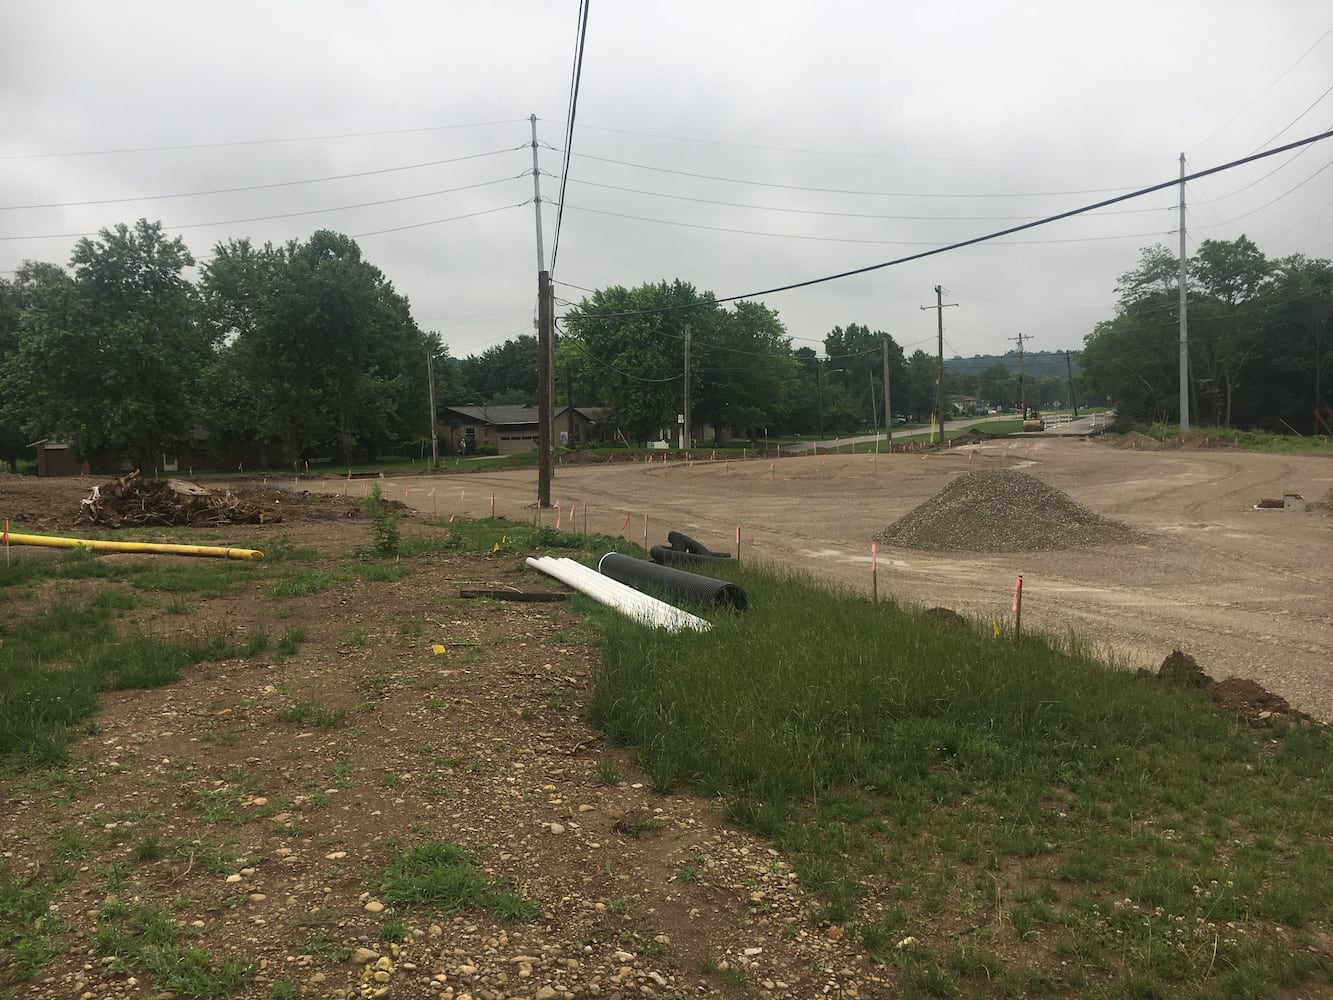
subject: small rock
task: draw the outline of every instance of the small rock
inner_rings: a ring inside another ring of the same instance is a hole
[[[534,995],[534,1000],[553,1000],[557,995],[556,991],[551,986],[543,986],[538,989]]]
[[[549,825],[549,830],[552,835],[562,835],[565,831],[565,827],[559,823],[554,822]]]
[[[364,904],[364,911],[371,913],[380,913],[385,909],[384,904],[378,901],[373,899]]]
[[[380,957],[377,951],[363,947],[359,947],[355,951],[352,959],[355,964],[365,964],[378,959]]]

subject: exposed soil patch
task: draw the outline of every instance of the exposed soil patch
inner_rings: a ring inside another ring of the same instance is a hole
[[[968,472],[875,536],[878,541],[906,548],[939,551],[953,550],[987,552],[1056,550],[1090,545],[1134,542],[1138,536],[1125,524],[1100,516],[1059,490],[1026,473],[1008,468]]]
[[[1227,439],[1201,430],[1192,430],[1159,440],[1137,432],[1099,434],[1099,439],[1114,447],[1142,450],[1167,451],[1172,450],[1226,450],[1243,451],[1245,446]]]
[[[1278,721],[1288,721],[1314,724],[1315,720],[1304,713],[1297,711],[1283,698],[1250,679],[1231,677],[1218,683],[1203,670],[1193,657],[1177,649],[1165,658],[1156,675],[1161,679],[1187,687],[1209,690],[1214,702],[1223,708],[1239,716],[1249,725],[1255,727],[1269,726]]]

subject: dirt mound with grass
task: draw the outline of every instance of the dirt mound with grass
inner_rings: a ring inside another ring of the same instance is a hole
[[[940,551],[996,552],[1057,550],[1093,545],[1138,542],[1139,536],[1127,525],[1101,516],[1059,490],[1026,473],[1010,469],[974,471],[958,477],[936,495],[874,536],[879,542],[904,548]]]
[[[1177,649],[1164,659],[1155,676],[1168,682],[1209,691],[1213,702],[1223,709],[1240,717],[1246,724],[1256,728],[1269,726],[1279,721],[1286,721],[1317,725],[1316,721],[1306,714],[1295,709],[1282,697],[1270,691],[1252,679],[1231,677],[1219,682],[1206,673],[1192,656]]]

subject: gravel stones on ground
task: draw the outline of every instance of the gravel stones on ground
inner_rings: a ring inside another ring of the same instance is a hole
[[[938,551],[995,552],[1057,550],[1091,545],[1129,543],[1139,539],[1131,527],[1100,515],[1028,473],[1011,469],[971,471],[958,477],[936,495],[874,536],[880,542],[905,548]]]

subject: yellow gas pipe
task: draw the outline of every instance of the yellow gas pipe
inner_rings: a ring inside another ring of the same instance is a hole
[[[262,551],[250,549],[180,544],[91,540],[67,537],[31,535],[10,532],[6,535],[9,544],[64,548],[84,547],[96,551],[135,553],[170,554],[238,559],[258,559],[263,557]]]

